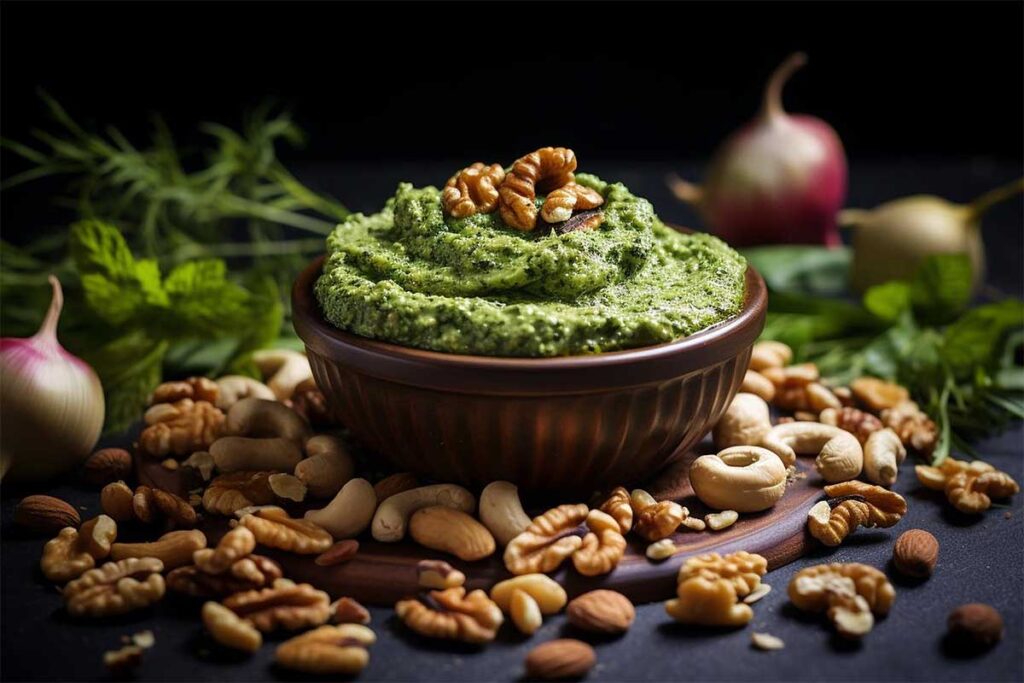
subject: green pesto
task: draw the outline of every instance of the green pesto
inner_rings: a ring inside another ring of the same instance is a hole
[[[621,184],[606,183],[593,176],[579,174],[576,181],[594,188],[605,197],[603,224],[596,230],[582,230],[559,235],[540,224],[534,232],[520,232],[504,225],[497,212],[457,220],[443,215],[439,190],[402,184],[380,213],[351,215],[327,239],[328,256],[315,292],[328,320],[337,327],[367,337],[425,349],[477,355],[536,357],[597,353],[666,342],[692,334],[736,315],[743,306],[745,259],[718,239],[704,234],[682,235],[660,223],[648,201],[633,195]]]

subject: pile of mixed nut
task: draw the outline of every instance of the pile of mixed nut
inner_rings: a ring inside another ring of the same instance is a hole
[[[511,482],[491,482],[478,496],[456,484],[424,484],[410,473],[393,474],[374,483],[360,477],[346,443],[338,436],[304,355],[286,350],[262,353],[266,383],[239,376],[165,383],[154,391],[134,453],[121,449],[98,450],[84,465],[83,478],[100,487],[102,514],[83,523],[73,505],[49,496],[28,496],[17,506],[17,523],[55,537],[44,545],[40,566],[47,580],[62,584],[66,611],[73,617],[105,617],[142,609],[162,599],[167,590],[206,600],[199,613],[210,638],[222,646],[251,653],[262,647],[264,634],[279,630],[298,632],[275,649],[278,666],[315,674],[354,674],[366,667],[374,638],[368,610],[348,596],[332,597],[308,583],[294,583],[259,547],[314,557],[319,566],[337,565],[358,555],[360,536],[387,543],[409,539],[469,563],[500,553],[510,577],[487,590],[467,590],[465,574],[442,560],[424,560],[416,567],[420,593],[397,602],[394,612],[406,627],[425,637],[480,643],[492,642],[507,617],[522,634],[535,634],[545,616],[566,610],[569,622],[583,631],[614,635],[628,631],[636,616],[631,601],[617,591],[598,589],[569,600],[565,589],[548,575],[568,561],[581,576],[612,573],[626,554],[628,533],[644,539],[648,561],[657,563],[687,550],[672,540],[677,531],[723,531],[745,514],[771,509],[801,473],[796,466],[797,455],[812,456],[826,497],[808,510],[808,533],[826,546],[837,546],[858,527],[892,527],[907,513],[907,500],[890,489],[909,450],[927,455],[936,443],[935,427],[900,386],[866,377],[846,387],[827,387],[812,364],[791,365],[792,351],[775,341],[755,344],[743,387],[712,432],[717,453],[695,459],[688,475],[697,498],[713,512],[700,519],[674,500],[659,500],[643,489],[613,488],[586,504],[561,504],[531,519]],[[684,624],[738,628],[753,619],[752,604],[768,593],[766,558],[742,551],[688,557],[678,571],[676,595],[665,603],[667,615]],[[797,609],[825,613],[840,636],[860,638],[892,607],[896,591],[881,570],[857,562],[804,568],[789,582],[788,596]],[[942,491],[960,512],[976,514],[1020,489],[1011,477],[986,463],[951,460],[915,469],[922,486]],[[524,665],[529,678],[584,676],[597,660],[593,647],[579,640],[559,638],[532,649]],[[939,544],[929,532],[911,529],[895,541],[894,567],[910,576],[927,577],[935,569]],[[989,645],[1002,635],[999,613],[983,605],[967,605],[950,615],[950,631],[958,638]],[[187,498],[149,485],[130,486],[139,458],[150,459],[194,484]],[[111,667],[136,666],[149,643],[132,643],[106,657]],[[230,529],[213,545],[197,527],[202,515],[228,517]],[[763,650],[785,646],[771,634],[754,633],[752,643]],[[119,526],[146,533],[144,542],[118,542]],[[325,501],[295,518],[285,508],[316,499]],[[770,404],[794,415],[772,423]]]

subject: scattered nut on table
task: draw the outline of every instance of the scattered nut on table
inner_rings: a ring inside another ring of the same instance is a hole
[[[63,500],[52,496],[42,495],[30,495],[22,499],[15,508],[14,515],[14,520],[17,525],[38,534],[55,534],[65,527],[78,528],[81,523],[80,514],[75,507]]]
[[[225,414],[208,401],[184,398],[172,403],[161,403],[146,413],[145,420],[148,426],[144,428],[139,438],[139,449],[141,453],[156,459],[161,459],[168,456],[185,457],[198,450],[208,450],[210,446],[219,436],[225,420]]]
[[[620,532],[619,523],[609,515],[599,510],[590,510],[586,519],[587,532],[583,537],[581,546],[572,554],[573,565],[579,573],[585,576],[596,576],[609,573],[616,567],[623,557],[626,549],[626,540]]]
[[[350,623],[368,625],[371,621],[371,614],[364,606],[354,599],[349,597],[341,597],[330,605],[331,613],[330,622],[336,624]]]
[[[634,517],[633,509],[631,504],[629,492],[623,487],[619,486],[614,489],[601,505],[599,509],[603,512],[611,516],[619,524],[620,532],[625,535],[632,529]]]
[[[305,444],[306,458],[300,461],[294,468],[294,475],[305,484],[313,497],[326,498],[335,496],[348,481],[352,479],[354,471],[354,462],[345,443],[341,438],[330,435],[316,435],[307,440]]]
[[[115,481],[126,479],[133,474],[133,458],[130,452],[121,448],[104,448],[93,453],[85,462],[82,469],[83,478],[89,483],[99,487]]]
[[[409,519],[409,532],[414,541],[425,547],[449,553],[465,561],[473,561],[482,559],[494,553],[496,547],[494,538],[485,526],[466,513],[444,506],[432,506],[419,509]]]
[[[1003,638],[1004,632],[1004,625],[1002,617],[996,609],[989,605],[981,603],[970,603],[958,607],[951,612],[947,619],[947,633],[952,645],[963,649],[979,651],[990,648]]]
[[[707,527],[713,531],[720,531],[733,525],[739,518],[739,514],[734,510],[723,510],[716,513],[711,513],[705,516],[704,520]]]
[[[262,634],[246,619],[241,618],[233,611],[216,602],[209,601],[204,604],[201,613],[201,617],[205,627],[215,641],[228,648],[251,653],[256,652],[263,644]]]
[[[325,624],[331,615],[330,600],[327,594],[308,584],[298,584],[278,579],[272,587],[233,594],[223,600],[223,605],[239,616],[251,622],[254,627],[263,632],[269,632],[280,628],[292,630]]]
[[[334,541],[330,533],[308,520],[291,518],[286,511],[279,507],[270,506],[261,508],[243,516],[239,523],[250,529],[259,544],[298,554],[319,554],[330,548]]]
[[[212,514],[231,515],[241,509],[254,506],[271,504],[276,501],[276,497],[270,487],[269,478],[274,473],[269,471],[255,471],[245,470],[220,475],[212,479],[203,494],[202,501],[203,508]]]
[[[584,631],[606,634],[617,634],[626,632],[635,621],[635,609],[631,601],[619,592],[605,589],[597,589],[580,595],[570,601],[567,610],[567,617],[570,624]]]
[[[633,508],[635,522],[633,530],[647,541],[658,541],[671,535],[688,515],[688,510],[673,501],[668,500],[656,501],[645,491],[637,489],[631,493],[631,504]]]
[[[167,586],[170,590],[195,597],[215,598],[268,587],[283,576],[280,566],[274,561],[262,555],[251,554],[235,562],[229,571],[219,574],[208,574],[195,565],[188,565],[171,570],[166,577]]]
[[[429,591],[414,599],[400,600],[395,607],[396,615],[408,627],[421,635],[432,638],[457,640],[470,643],[485,643],[493,640],[504,619],[500,608],[481,589],[467,593],[464,587],[454,587],[439,591]]]
[[[951,505],[964,514],[978,514],[988,509],[991,505],[992,498],[1006,498],[1018,493],[1020,488],[1016,481],[1009,475],[980,460],[969,462],[948,458],[936,467],[920,465],[915,467],[915,472],[920,483],[930,489],[943,491]]]
[[[715,447],[720,450],[736,446],[743,446],[760,443],[761,439],[772,427],[768,403],[759,396],[751,393],[739,392],[734,398],[712,431]]]
[[[780,650],[785,647],[785,643],[781,638],[762,632],[753,632],[751,635],[752,644],[758,649],[767,651]]]
[[[838,427],[853,434],[863,445],[873,433],[884,428],[880,419],[874,415],[851,406],[844,406],[838,409],[834,408],[826,408],[820,412],[818,419],[821,423]]]
[[[110,558],[115,561],[133,557],[138,558],[151,557],[160,560],[163,564],[165,569],[169,570],[189,564],[192,560],[194,552],[206,547],[207,541],[205,534],[201,531],[193,529],[168,532],[155,541],[139,543],[114,543],[110,548]]]
[[[440,560],[420,560],[416,566],[417,580],[419,587],[441,590],[464,585],[466,578],[462,572],[455,569],[447,562]]]
[[[567,597],[565,590],[556,582],[544,574],[525,574],[500,582],[491,589],[490,597],[504,613],[509,615],[516,626],[522,633],[531,634],[540,627],[542,615],[556,614],[566,605]]]
[[[72,616],[107,617],[122,614],[148,606],[160,600],[165,593],[165,582],[160,573],[163,569],[162,563],[154,558],[130,558],[114,562],[109,562],[98,568],[88,570],[66,586],[63,593],[67,610]]]
[[[790,601],[799,609],[812,612],[826,612],[840,636],[857,638],[872,630],[875,615],[884,615],[889,612],[895,597],[895,590],[884,573],[870,566],[858,563],[833,563],[813,566],[799,571],[791,580],[788,589]]]
[[[343,624],[338,626],[325,625],[294,637],[279,645],[275,652],[275,662],[285,668],[316,675],[353,675],[363,670],[369,662],[369,654],[368,649],[376,640],[374,632],[366,626],[358,624]]]
[[[657,562],[667,559],[675,554],[678,549],[674,541],[670,538],[666,538],[648,545],[645,551],[645,555],[649,560]]]
[[[371,531],[374,539],[383,542],[396,542],[404,538],[409,519],[413,513],[422,508],[441,505],[452,508],[468,514],[472,513],[476,506],[476,498],[463,487],[452,484],[439,484],[411,489],[391,496],[381,502],[377,508],[371,523]]]
[[[546,573],[554,570],[566,559],[579,549],[583,541],[582,537],[586,532],[583,524],[589,511],[588,506],[581,504],[566,504],[554,508],[535,518],[526,530],[514,538],[506,547],[504,554],[504,564],[509,571],[514,574]]]
[[[929,532],[919,529],[912,529],[901,534],[893,547],[893,564],[899,572],[907,576],[922,578],[930,576],[933,572],[937,562],[939,547],[938,540]]]
[[[529,652],[525,661],[525,671],[527,679],[554,680],[583,678],[596,664],[596,655],[593,648],[586,643],[573,639],[556,639],[538,645]]]
[[[677,579],[677,597],[665,603],[666,612],[676,620],[685,623],[701,625],[734,627],[744,625],[752,619],[753,613],[750,606],[738,601],[752,593],[760,584],[760,580],[767,570],[767,560],[759,555],[740,551],[723,556],[715,552],[688,558],[681,567]]]
[[[479,511],[480,519],[492,534],[498,545],[502,547],[506,546],[513,538],[521,533],[530,525],[531,519],[524,511],[515,485],[505,481],[495,481],[487,485],[480,494]]]
[[[720,510],[735,510],[739,512],[757,512],[771,508],[784,496],[787,483],[786,467],[776,454],[764,448],[754,446],[743,445],[727,448],[714,455],[699,456],[690,466],[689,479],[698,498],[709,507]]]
[[[365,478],[353,478],[342,486],[330,503],[318,510],[308,510],[303,518],[324,528],[336,539],[352,538],[363,532],[370,524],[377,509],[378,499],[373,486]]]
[[[821,501],[812,507],[808,514],[808,528],[812,536],[827,546],[837,546],[859,526],[888,528],[898,523],[907,510],[906,500],[895,492],[873,485],[858,481],[850,481],[824,487],[829,500]]]

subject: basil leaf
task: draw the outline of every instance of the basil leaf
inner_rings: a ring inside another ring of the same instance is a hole
[[[981,306],[968,311],[947,327],[944,333],[942,355],[957,379],[969,376],[979,367],[984,367],[989,364],[995,356],[1005,335],[1024,326],[1024,302],[1014,299]]]
[[[945,323],[955,318],[970,303],[973,281],[972,267],[966,254],[935,254],[928,257],[917,271],[910,287],[910,296],[916,314],[919,320],[934,324]]]
[[[870,287],[864,295],[863,302],[866,309],[883,320],[894,321],[898,319],[902,313],[910,308],[911,302],[911,287],[907,283],[899,281],[893,281]]]

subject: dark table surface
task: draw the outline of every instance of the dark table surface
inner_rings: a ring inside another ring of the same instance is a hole
[[[587,680],[935,680],[1024,681],[1024,494],[978,518],[954,513],[939,495],[920,489],[909,465],[903,467],[895,489],[908,497],[909,513],[893,530],[860,531],[835,551],[823,549],[764,577],[775,589],[754,606],[754,620],[746,628],[727,632],[678,626],[667,617],[661,604],[638,606],[636,623],[623,638],[596,641],[598,664]],[[103,652],[120,646],[122,637],[149,628],[156,636],[156,646],[147,653],[137,678],[149,680],[297,680],[272,666],[274,635],[253,658],[226,655],[213,647],[203,632],[193,603],[167,598],[155,608],[111,621],[78,623],[64,615],[58,588],[44,580],[37,567],[43,539],[27,537],[12,525],[12,510],[21,494],[44,491],[64,498],[80,508],[83,519],[99,513],[97,491],[71,482],[36,491],[2,488],[2,543],[0,547],[0,677],[4,680],[88,680],[108,678],[102,663]],[[404,629],[388,608],[371,608],[377,641],[361,680],[521,680],[523,657],[534,644],[565,635],[577,637],[561,615],[547,618],[541,630],[528,640],[504,628],[497,642],[483,648],[427,642]],[[884,569],[898,589],[895,607],[860,644],[836,640],[824,619],[800,614],[788,604],[785,588],[794,573],[805,566],[828,561],[859,561]],[[927,163],[911,161],[852,165],[850,205],[868,205],[906,194],[928,191],[962,202],[1021,173],[1020,167],[981,160],[969,163]],[[441,182],[456,164],[408,164],[351,168],[336,166],[305,169],[304,178],[344,199],[354,210],[373,211],[400,181]],[[990,268],[988,282],[1002,292],[1021,295],[1021,204],[1012,202],[992,212],[985,232]],[[1000,610],[1007,630],[1003,641],[981,657],[966,658],[946,648],[943,638],[948,611],[965,602],[986,602]],[[889,565],[893,541],[903,530],[925,528],[938,537],[941,548],[935,576],[924,582],[903,580]],[[622,179],[632,189],[651,198],[665,220],[698,226],[692,213],[674,202],[661,181],[668,166],[614,164],[587,166],[601,174]],[[1019,425],[976,446],[984,459],[1024,481],[1024,429]],[[750,647],[750,633],[766,631],[787,642],[783,651],[762,652]]]

